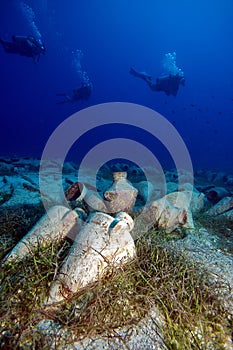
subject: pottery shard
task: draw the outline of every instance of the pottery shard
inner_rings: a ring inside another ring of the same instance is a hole
[[[121,211],[130,212],[131,212],[133,207],[135,203],[138,192],[138,190],[132,186],[130,182],[127,179],[127,173],[125,172],[115,172],[114,171],[113,176],[114,181],[111,187],[104,193],[104,197],[106,200],[105,204],[109,213],[116,213]]]
[[[84,186],[83,184],[79,182],[76,182],[70,186],[65,193],[66,199],[69,201],[73,201],[80,197],[81,194]]]
[[[190,209],[192,213],[197,213],[201,211],[204,208],[205,204],[205,195],[202,193],[198,191],[193,191],[192,194],[192,198],[190,204]]]
[[[233,209],[233,197],[225,197],[221,200],[206,212],[208,215],[215,216],[222,214],[232,209]]]
[[[178,192],[173,192],[168,194],[163,198],[166,198],[175,208],[185,209],[187,213],[187,222],[185,226],[185,227],[190,228],[194,228],[192,213],[194,213],[200,210],[204,205],[204,195],[200,193],[200,194],[196,193],[192,191],[176,191]]]
[[[80,289],[95,281],[102,276],[106,268],[110,266],[117,266],[128,261],[135,255],[135,247],[134,242],[129,232],[130,229],[133,225],[133,220],[127,213],[122,214],[118,217],[114,218],[107,214],[98,212],[92,215],[88,223],[84,226],[74,242],[66,259],[56,279],[52,284],[49,297],[44,304],[52,304],[60,301],[76,292]]]
[[[229,191],[222,187],[213,187],[211,188],[205,192],[207,199],[214,204],[216,204],[218,202],[223,198],[229,196]]]
[[[71,237],[69,238],[75,237],[79,229],[78,215],[75,211],[71,211],[67,208],[62,206],[55,206],[50,208],[47,212],[37,223],[19,242],[5,258],[4,262],[17,259],[21,259],[25,256],[34,248],[40,244],[45,245],[50,242],[54,241],[58,242],[67,236]]]
[[[179,227],[183,227],[189,229],[193,229],[194,225],[191,211],[189,209],[189,200],[185,194],[180,192],[169,194],[162,198],[156,201],[153,201],[149,206],[145,207],[135,221],[135,226],[131,233],[134,239],[135,239],[144,234],[150,229],[155,226],[166,229],[164,230],[169,233]]]
[[[85,196],[84,201],[87,207],[89,212],[98,211],[103,212],[107,212],[107,209],[105,205],[104,201],[99,195],[96,191],[90,190],[89,190]]]
[[[148,211],[147,215],[148,219],[153,221],[158,227],[165,228],[167,232],[171,232],[179,226],[184,225],[187,223],[187,212],[185,209],[181,208],[174,207],[172,203],[164,197],[164,198],[161,199],[152,203],[148,209]]]
[[[165,228],[167,232],[171,232],[179,226],[184,226],[187,222],[188,217],[187,213],[185,209],[181,208],[174,207],[172,203],[170,202],[165,198],[158,201],[153,202],[153,203],[149,211],[149,212],[153,212],[155,217],[157,218],[157,222],[156,223],[159,227],[164,228]]]
[[[145,202],[150,200],[155,191],[154,190],[154,185],[149,181],[141,181],[139,182],[134,184],[134,187],[137,188],[139,195]],[[156,196],[156,193],[155,194]]]
[[[224,214],[219,215],[221,216],[219,217],[226,218],[231,221],[233,221],[233,209],[232,209],[228,211],[223,213]]]
[[[3,177],[3,179],[0,183],[0,205],[6,202],[13,196],[14,190],[13,184],[8,183],[5,177]]]

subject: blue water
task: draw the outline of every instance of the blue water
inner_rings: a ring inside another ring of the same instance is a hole
[[[36,65],[30,58],[7,54],[0,46],[0,94],[1,132],[0,143],[2,156],[41,156],[45,145],[51,134],[60,123],[79,110],[99,103],[119,101],[137,103],[151,108],[159,112],[175,126],[186,144],[195,169],[206,169],[226,171],[233,171],[232,155],[233,103],[233,4],[232,0],[199,0],[195,1],[181,0],[133,0],[104,0],[100,1],[68,0],[24,0],[35,15],[34,20],[22,11],[19,0],[1,0],[0,23],[0,36],[6,40],[10,40],[12,34],[21,35],[35,35],[36,29],[46,47],[46,53]],[[161,62],[165,54],[176,51],[177,64],[184,72],[186,80],[185,87],[181,86],[176,97],[166,95],[162,92],[151,91],[144,81],[129,74],[129,70],[132,65],[151,74],[155,80],[163,71]],[[92,147],[105,139],[115,137],[129,137],[151,148],[161,163],[168,164],[169,155],[159,146],[155,148],[156,141],[132,127],[131,130],[119,126],[116,128],[102,127],[99,133],[95,130],[91,131],[70,154],[71,158],[79,159]],[[81,101],[71,104],[58,105],[56,93],[70,92],[81,85],[80,76],[74,61],[74,50],[80,50],[84,53],[81,62],[82,70],[86,71],[93,84],[93,92],[88,101]]]

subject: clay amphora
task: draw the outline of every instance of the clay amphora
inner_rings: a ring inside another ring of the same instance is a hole
[[[111,187],[104,193],[104,197],[106,201],[105,204],[109,213],[115,213],[123,211],[129,213],[131,212],[135,202],[137,196],[138,190],[132,186],[130,182],[127,179],[127,172],[113,172],[113,179],[114,181]]]

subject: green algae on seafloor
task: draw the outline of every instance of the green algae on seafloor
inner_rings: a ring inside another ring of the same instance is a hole
[[[164,341],[168,349],[189,349],[198,348],[222,349],[232,330],[232,320],[216,296],[212,292],[213,288],[209,286],[207,277],[203,271],[197,271],[197,266],[184,258],[175,256],[162,246],[162,241],[166,239],[165,234],[161,240],[161,230],[151,230],[147,235],[136,242],[137,248],[137,257],[119,270],[110,269],[103,279],[99,280],[63,302],[54,307],[44,308],[43,299],[47,295],[50,285],[67,253],[69,248],[69,243],[65,242],[59,246],[51,243],[46,247],[37,247],[31,255],[21,262],[4,266],[1,272],[1,310],[0,315],[1,343],[13,348],[22,348],[23,344],[37,346],[41,349],[47,349],[51,344],[51,340],[47,339],[36,327],[39,322],[45,319],[53,320],[63,330],[70,333],[69,339],[56,339],[57,344],[67,343],[72,339],[77,340],[81,337],[100,335],[107,332],[111,332],[120,327],[134,325],[147,314],[150,309],[155,306],[160,310],[164,323],[161,330],[164,335]]]

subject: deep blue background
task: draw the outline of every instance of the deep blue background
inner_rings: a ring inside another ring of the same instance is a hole
[[[159,112],[173,123],[185,141],[196,169],[201,168],[228,171],[233,171],[232,155],[233,105],[233,0],[131,0],[37,0],[31,1],[26,1],[35,11],[35,22],[39,29],[47,51],[38,64],[34,64],[30,58],[6,54],[0,47],[0,71],[1,155],[34,156],[40,157],[49,136],[60,123],[76,111],[91,105],[105,102],[118,101],[133,102],[147,106]],[[184,71],[186,79],[186,87],[181,87],[176,98],[172,96],[167,97],[164,93],[151,91],[145,83],[129,74],[131,64],[153,75],[154,80],[162,71],[161,61],[166,52],[177,52],[177,65]],[[87,72],[94,85],[93,93],[88,102],[72,104],[57,105],[57,92],[70,92],[81,83],[72,62],[73,58],[72,51],[80,48],[83,52],[82,66]],[[19,9],[19,0],[1,0],[0,21],[0,36],[9,40],[12,34],[33,34],[27,20]],[[88,138],[78,146],[84,155],[89,142]],[[107,130],[109,137],[116,137],[114,130]],[[71,155],[77,160],[77,149]],[[162,151],[157,157],[166,157]],[[96,135],[96,143],[102,138]],[[107,134],[101,129],[102,136]],[[94,132],[90,139],[93,143]],[[145,134],[145,143],[149,141]]]

